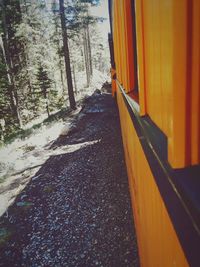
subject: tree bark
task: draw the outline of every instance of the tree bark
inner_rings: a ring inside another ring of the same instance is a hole
[[[60,75],[62,86],[62,87],[63,94],[65,89],[63,88],[65,88],[64,85],[64,77],[62,67],[62,62],[61,59],[59,63],[60,67]]]
[[[87,36],[88,50],[89,63],[90,69],[90,74],[92,77],[93,73],[92,58],[91,44],[89,30],[89,25],[87,25],[86,32]]]
[[[75,67],[73,64],[73,75],[74,85],[76,96],[78,92],[77,89],[76,78],[75,71]]]
[[[49,103],[48,94],[46,90],[45,91],[44,89],[43,94],[45,101],[46,111],[49,119],[50,116],[49,105]]]
[[[2,17],[3,35],[3,39],[1,35],[0,40],[0,45],[2,49],[4,59],[7,71],[8,82],[9,86],[9,93],[11,106],[13,114],[16,119],[17,123],[21,129],[22,125],[22,122],[19,110],[18,103],[18,98],[17,89],[15,83],[15,79],[14,74],[12,70],[12,61],[9,50],[8,39],[8,31],[6,23],[6,19],[4,2],[2,0],[1,4],[2,10]]]
[[[57,48],[58,60],[58,67],[60,71],[60,78],[62,86],[62,93],[63,91],[63,94],[65,89],[64,84],[63,69],[62,68],[63,66],[61,57],[60,52],[60,40],[57,38],[56,41]],[[54,13],[54,17],[55,33],[57,37],[58,35],[59,35],[58,30],[58,25],[56,12],[52,12]]]
[[[4,142],[4,138],[5,128],[5,119],[3,118],[1,119],[0,120],[0,139],[3,143]]]
[[[87,39],[86,30],[84,27],[83,32],[83,43],[84,53],[85,65],[86,75],[87,87],[89,86],[90,82],[90,72],[89,63],[88,50],[88,46]]]
[[[88,23],[85,25],[83,25],[83,41],[84,52],[85,64],[86,74],[87,82],[87,86],[89,86],[91,78],[91,77],[93,74],[92,57],[91,47],[90,36],[89,29],[89,25]],[[84,6],[86,10],[84,14],[87,18],[89,16],[88,9],[88,4],[86,3],[84,3]],[[83,24],[83,20],[82,23]]]
[[[59,0],[60,10],[61,24],[63,40],[64,54],[65,64],[67,81],[70,106],[72,109],[76,109],[76,104],[74,96],[73,87],[71,70],[70,61],[69,50],[68,43],[68,39],[67,32],[65,15],[64,4],[64,0]]]

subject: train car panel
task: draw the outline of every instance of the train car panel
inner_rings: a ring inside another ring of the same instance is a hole
[[[190,136],[191,140],[191,160],[192,164],[198,164],[200,161],[200,106],[200,53],[200,1],[195,1],[194,0],[192,9],[193,15],[192,26],[193,24],[192,35],[192,72],[191,85],[192,89],[191,104],[191,132]]]
[[[125,88],[126,92],[131,92],[135,89],[136,85],[136,78],[134,74],[133,76],[133,71],[135,68],[134,64],[136,55],[134,55],[134,50],[133,35],[134,31],[132,21],[132,9],[131,0],[123,0],[124,12],[124,20],[125,34],[124,39],[125,37],[125,49],[127,66],[126,70],[127,72],[126,82],[127,80],[126,86]]]
[[[124,88],[127,93],[136,89],[134,58],[134,46],[132,41],[134,29],[134,24],[136,24],[138,73],[139,87],[140,114],[149,116],[154,123],[161,129],[168,139],[168,158],[169,162],[173,168],[181,168],[199,163],[200,146],[195,145],[199,138],[199,110],[196,109],[199,104],[199,77],[198,73],[199,65],[199,32],[199,22],[200,14],[198,1],[175,1],[157,0],[151,1],[143,0],[135,2],[135,17],[128,12],[123,0],[119,2],[119,8],[116,8],[118,1],[113,1],[114,9],[116,9],[114,27],[114,50],[116,58],[117,78],[120,83]],[[133,24],[126,23],[132,19]],[[188,136],[195,136],[192,139]]]
[[[144,47],[145,42],[144,29],[144,24],[143,5],[143,1],[139,0],[135,0],[135,21],[137,40],[136,46],[137,50],[137,54],[138,70],[137,75],[138,73],[138,84],[139,96],[140,110],[140,114],[141,116],[146,115],[146,83],[145,79],[146,75],[145,70],[145,66]]]
[[[118,15],[120,19],[119,27],[120,37],[120,41],[122,54],[120,55],[121,57],[121,65],[122,71],[121,84],[126,91],[127,92],[128,73],[127,56],[126,57],[127,53],[126,33],[125,22],[124,1],[120,0],[122,1],[118,1],[118,5],[119,7],[118,9],[119,13]]]
[[[135,130],[121,94],[118,87],[117,92],[117,98],[120,115],[120,120],[121,124],[124,148],[129,180],[131,194],[133,202],[134,212],[138,242],[141,266],[150,267],[160,266],[165,267],[173,266],[182,267],[189,266],[182,249],[168,214],[165,206],[154,179]]]
[[[188,23],[187,1],[186,0],[182,1],[174,1],[172,11],[173,9],[173,65],[172,63],[173,76],[172,99],[171,97],[172,105],[172,114],[171,129],[168,140],[169,161],[174,168],[180,168],[190,164],[188,160],[190,151],[190,144],[186,140],[188,133],[189,127],[187,128],[187,104],[190,100],[187,103],[187,96],[186,92],[187,82],[187,78],[189,78],[189,73],[187,77],[187,56],[189,56],[188,52],[187,41],[187,31]]]
[[[200,187],[200,55],[200,2],[196,0],[155,0],[151,1],[145,0],[126,1],[112,0],[112,6],[113,12],[111,18],[113,29],[114,45],[114,57],[116,65],[116,78],[113,82],[119,108],[123,142],[137,234],[141,266],[187,266],[198,267],[200,262],[199,248],[200,244],[200,199],[199,195]],[[125,8],[130,4],[134,9]]]
[[[118,20],[114,20],[113,27],[113,33],[114,47],[114,51],[115,63],[116,71],[118,78],[119,81],[121,81],[121,65],[120,56],[121,52],[119,38],[119,25],[118,27],[119,22]],[[113,17],[118,17],[117,8],[117,4],[113,5]]]

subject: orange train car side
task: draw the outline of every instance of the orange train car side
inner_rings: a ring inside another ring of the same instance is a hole
[[[110,43],[112,70],[112,87],[113,93],[116,97],[120,116],[121,128],[133,210],[136,228],[141,266],[146,267],[168,267],[175,266],[180,267],[189,266],[200,267],[200,0],[110,0],[109,6],[111,26]]]

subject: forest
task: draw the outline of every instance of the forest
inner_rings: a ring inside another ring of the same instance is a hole
[[[108,73],[109,57],[105,46],[97,29],[97,24],[102,22],[104,18],[91,15],[91,7],[99,4],[99,0],[1,0],[0,3],[0,141],[2,145],[9,137],[22,129],[29,123],[43,114],[49,117],[56,112],[64,108],[68,107],[72,109],[76,109],[76,101],[85,91],[90,85],[94,72],[101,73]]]

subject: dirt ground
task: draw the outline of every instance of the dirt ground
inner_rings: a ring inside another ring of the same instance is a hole
[[[95,93],[84,101],[82,110],[75,118],[72,124],[54,143],[49,149],[54,150],[62,148],[62,153],[51,156],[33,177],[16,199],[14,203],[0,219],[0,266],[9,267],[19,266],[36,267],[42,266],[47,267],[93,267],[97,266],[106,267],[138,267],[139,263],[137,251],[137,245],[131,208],[127,176],[124,159],[118,114],[114,100],[108,92],[104,91]]]

